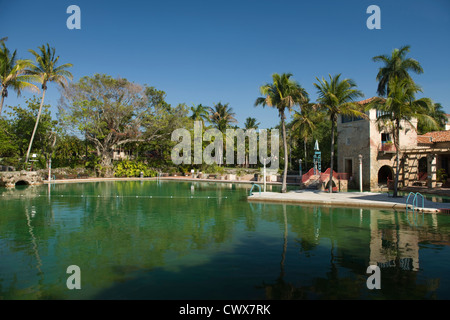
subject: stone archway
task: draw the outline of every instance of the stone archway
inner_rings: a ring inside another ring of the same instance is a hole
[[[390,166],[386,165],[385,165],[381,167],[378,172],[378,184],[381,185],[387,185],[388,181],[388,179],[391,180],[393,180],[393,175],[394,177],[393,170]]]
[[[5,172],[0,175],[0,184],[2,184],[8,188],[14,188],[17,184],[22,185],[39,185],[43,184],[43,180],[41,176],[36,172],[21,171],[19,172]]]
[[[28,186],[31,184],[27,181],[23,180],[18,180],[15,184],[15,186]]]

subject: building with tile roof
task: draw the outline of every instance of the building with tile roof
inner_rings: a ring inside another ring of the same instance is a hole
[[[377,110],[372,109],[366,112],[368,119],[353,117],[339,116],[337,126],[338,135],[337,144],[337,160],[338,172],[346,173],[350,178],[349,187],[359,188],[359,155],[362,155],[362,177],[364,190],[377,191],[388,188],[390,183],[394,178],[396,163],[396,151],[390,131],[378,126],[377,119],[382,113]],[[412,119],[410,123],[401,121],[400,142],[400,167],[399,186],[427,185],[431,188],[436,186],[438,179],[442,177],[441,173],[450,173],[450,130],[432,132],[422,135],[417,135],[417,119]],[[377,96],[357,102],[361,105],[365,105],[373,101]]]

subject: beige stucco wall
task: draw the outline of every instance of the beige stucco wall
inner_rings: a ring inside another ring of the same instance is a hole
[[[363,120],[345,123],[342,123],[341,117],[338,117],[337,130],[338,134],[337,145],[338,143],[337,158],[337,170],[342,173],[346,172],[345,167],[346,160],[352,160],[352,166],[354,186],[355,187],[359,186],[359,157],[360,153],[363,157],[363,187],[368,188],[369,180],[365,179],[370,173],[370,130],[369,121]]]
[[[373,191],[378,189],[378,173],[381,167],[386,165],[393,168],[393,176],[395,173],[395,153],[379,152],[381,144],[381,133],[388,131],[378,129],[378,125],[376,121],[376,110],[371,110],[366,113],[370,119],[343,123],[341,117],[338,118],[338,172],[345,172],[345,163],[346,159],[352,159],[353,167],[353,176],[357,186],[359,183],[359,173],[358,156],[360,153],[363,157],[363,185],[364,189]],[[417,120],[412,120],[410,124],[404,121],[401,122],[400,141],[400,149],[409,148],[417,146],[417,133],[413,126],[417,126]],[[401,165],[400,178],[402,178],[402,167]]]

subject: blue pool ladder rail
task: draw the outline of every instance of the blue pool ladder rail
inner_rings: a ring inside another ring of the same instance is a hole
[[[424,199],[423,195],[418,192],[417,193],[411,192],[410,192],[406,201],[406,209],[408,209],[409,201],[410,197],[413,196],[412,206],[412,210],[415,211],[417,208],[418,210],[418,197],[419,195],[422,199],[422,212],[424,209]]]
[[[257,184],[253,183],[252,185],[252,189],[251,187],[249,195],[251,196],[253,195],[252,193],[255,186],[257,186],[259,190],[259,194],[261,197],[261,186]]]
[[[414,223],[414,226],[419,226],[418,223],[418,214],[417,214],[420,210],[418,205],[419,197],[419,195],[422,199],[422,226],[424,222],[424,199],[423,195],[418,192],[416,193],[410,192],[406,201],[406,215],[408,222],[412,227],[413,225],[409,219],[408,208],[409,210],[409,200],[413,195],[412,207]]]

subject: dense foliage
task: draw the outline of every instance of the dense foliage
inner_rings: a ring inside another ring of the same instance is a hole
[[[139,177],[141,174],[145,177],[157,177],[157,172],[149,167],[145,164],[141,162],[126,160],[117,163],[115,170],[115,177]]]
[[[77,82],[68,83],[72,76],[68,69],[73,66],[69,63],[59,65],[55,50],[48,45],[39,47],[38,52],[29,50],[35,60],[18,59],[17,51],[8,50],[3,37],[0,41],[0,71],[1,89],[0,112],[0,165],[12,166],[18,169],[29,169],[32,163],[33,169],[47,168],[51,158],[53,168],[62,168],[88,170],[92,175],[130,177],[140,176],[141,172],[147,177],[155,176],[157,171],[173,174],[190,174],[192,168],[197,172],[224,174],[227,170],[239,168],[238,173],[243,175],[244,169],[258,170],[261,164],[249,164],[248,158],[243,165],[222,165],[188,164],[174,165],[171,159],[171,151],[177,143],[171,140],[173,129],[184,128],[194,137],[194,121],[201,121],[203,134],[208,129],[217,128],[225,135],[226,129],[238,128],[235,110],[229,104],[220,102],[212,105],[198,104],[189,107],[183,103],[173,106],[166,102],[166,92],[151,86],[138,84],[123,78],[114,78],[104,73],[81,77]],[[280,119],[278,127],[283,140],[279,161],[285,183],[287,174],[297,173],[301,159],[303,173],[311,168],[315,142],[318,141],[322,155],[322,169],[336,164],[336,121],[339,114],[364,116],[355,101],[363,96],[351,79],[340,79],[338,75],[326,80],[316,78],[317,102],[308,101],[309,94],[289,74],[273,74],[272,81],[260,87],[261,97],[257,98],[255,104],[274,108]],[[378,80],[378,92],[389,103],[375,106],[386,113],[388,120],[418,118],[418,132],[422,134],[434,130],[443,130],[447,119],[443,106],[428,99],[420,99],[419,103],[428,102],[418,108],[411,91],[420,92],[420,87],[413,82],[408,72],[423,73],[422,67],[416,60],[406,57],[410,46],[404,46],[388,55],[375,56],[372,60],[382,63],[374,77]],[[52,106],[44,103],[45,93],[50,82],[61,87],[61,98],[56,106],[59,111],[55,120],[51,115]],[[25,100],[25,106],[7,106],[8,91],[20,95],[26,88],[43,94]],[[257,118],[248,117],[241,127],[245,129],[258,129],[260,125]],[[25,161],[30,153],[38,157],[32,157],[32,162]],[[201,147],[205,148],[211,143],[203,140]],[[225,153],[214,156],[225,157]]]

